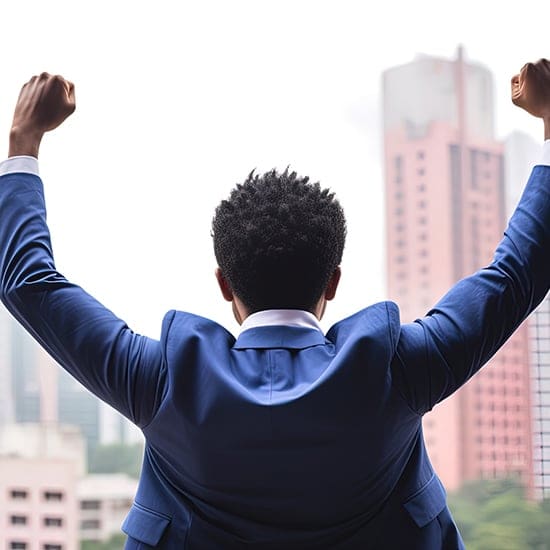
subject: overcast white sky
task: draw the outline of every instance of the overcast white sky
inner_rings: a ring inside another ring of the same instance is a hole
[[[452,58],[459,43],[464,45],[467,59],[490,67],[495,79],[498,137],[517,128],[540,138],[541,126],[509,103],[509,79],[527,61],[550,56],[548,35],[550,7],[547,1],[418,1],[288,0],[106,1],[4,0],[0,6],[0,51],[3,64],[0,91],[0,151],[7,151],[7,137],[14,103],[22,83],[43,70],[64,75],[76,83],[77,111],[62,128],[44,139],[40,161],[47,194],[49,219],[58,269],[100,299],[139,332],[158,336],[162,315],[173,307],[212,317],[234,330],[229,308],[219,297],[213,274],[215,266],[209,227],[215,206],[253,168],[264,170],[289,166],[335,190],[347,212],[350,234],[343,264],[344,274],[339,295],[327,313],[326,324],[384,297],[383,202],[380,135],[380,87],[382,70],[411,60],[419,53]]]

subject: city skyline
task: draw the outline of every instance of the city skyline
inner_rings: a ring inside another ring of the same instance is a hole
[[[40,400],[39,382],[40,376],[39,369],[28,367],[34,362],[39,363],[40,353],[24,344],[29,341],[22,328],[13,326],[4,320],[0,324],[0,335],[6,342],[7,332],[11,331],[14,335],[11,345],[3,347],[4,356],[9,352],[13,362],[22,364],[22,369],[12,369],[12,373],[6,374],[6,369],[0,369],[0,374],[6,378],[5,389],[10,383],[15,389],[16,400],[4,392],[4,397],[0,396],[0,410],[4,416],[10,415],[18,422],[39,420]],[[117,415],[103,407],[100,412],[99,406],[88,394],[84,394],[78,384],[70,380],[64,373],[60,373],[56,386],[57,396],[51,400],[56,402],[55,415],[61,421],[80,419],[78,422],[88,434],[87,439],[94,445],[101,440],[105,442],[115,442],[121,440],[135,441],[139,438],[136,433],[127,427]],[[470,66],[475,68],[474,72],[468,75],[467,85],[482,90],[485,94],[474,112],[480,116],[469,116],[468,126],[477,125],[476,131],[482,139],[494,139],[495,127],[496,123],[493,110],[485,108],[493,103],[494,87],[487,68],[483,64],[475,63]],[[429,292],[424,294],[415,314],[420,315],[436,301],[447,289],[451,281],[448,277],[435,282]],[[446,63],[445,58],[434,58],[426,55],[418,57],[412,62],[399,66],[402,68],[431,63],[434,59],[443,67]],[[479,250],[471,265],[463,270],[455,270],[455,280],[461,273],[467,275],[469,267],[473,269],[480,264]],[[398,301],[405,316],[410,315],[410,308],[406,296],[398,296]],[[426,121],[418,120],[414,124],[410,121],[408,131],[423,132]],[[411,75],[424,85],[424,94],[431,85],[429,75]],[[74,405],[86,405],[87,412],[83,410],[75,411],[74,406],[70,406],[71,399]],[[450,106],[443,103],[432,107],[443,112]],[[394,120],[398,120],[400,115],[397,108],[389,114]],[[469,99],[476,99],[476,93],[469,89]],[[387,294],[391,297],[395,297],[395,291],[389,288]],[[485,260],[492,250],[489,246],[485,252]],[[406,102],[400,101],[399,108],[406,108]],[[517,200],[517,189],[513,194],[512,201]],[[104,435],[100,435],[100,423],[103,427]],[[507,214],[501,213],[502,222]],[[414,98],[413,94],[408,96],[408,101]],[[417,281],[420,289],[424,283]],[[387,74],[393,69],[387,68]],[[30,369],[27,374],[24,369]]]

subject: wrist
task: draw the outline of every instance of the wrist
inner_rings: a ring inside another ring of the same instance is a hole
[[[12,127],[9,138],[9,150],[8,155],[9,157],[16,156],[30,156],[38,158],[40,144],[43,136],[43,132],[34,131],[27,131],[16,127]]]

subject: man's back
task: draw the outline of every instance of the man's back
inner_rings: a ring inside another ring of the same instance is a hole
[[[144,430],[147,442],[144,478],[155,478],[155,483],[142,482],[133,508],[123,530],[137,539],[148,509],[172,519],[166,523],[166,532],[179,531],[191,548],[218,540],[219,547],[296,548],[357,547],[358,540],[377,540],[385,548],[388,540],[378,516],[396,523],[408,522],[411,526],[428,523],[445,509],[445,494],[427,459],[421,433],[421,415],[413,410],[392,378],[391,368],[399,334],[399,319],[396,305],[383,302],[339,323],[325,337],[318,329],[295,326],[255,326],[244,331],[237,340],[211,320],[172,311],[165,320],[162,340],[166,367],[159,389],[159,406]],[[412,549],[416,541],[405,528],[406,544]],[[298,322],[305,313],[295,312],[289,316]],[[425,548],[426,539],[418,540],[418,548]],[[264,312],[259,323],[265,322],[270,312]],[[426,500],[429,504],[431,518],[426,517]]]

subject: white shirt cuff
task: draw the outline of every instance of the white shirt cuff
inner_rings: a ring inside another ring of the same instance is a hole
[[[0,175],[4,175],[12,173],[26,173],[35,175],[39,175],[38,162],[37,158],[30,156],[14,156],[0,163]]]
[[[550,139],[545,141],[542,148],[542,152],[540,164],[545,165],[550,165]]]

